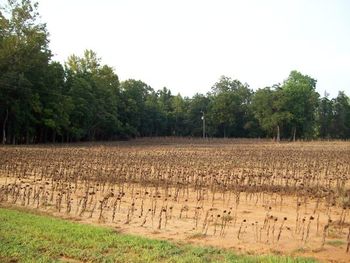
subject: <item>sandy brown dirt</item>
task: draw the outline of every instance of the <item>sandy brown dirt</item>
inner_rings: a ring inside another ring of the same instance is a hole
[[[197,198],[192,188],[188,196],[183,192],[176,202],[171,198],[152,198],[156,190],[151,187],[146,188],[136,185],[126,185],[123,191],[125,194],[117,208],[114,221],[112,223],[113,205],[116,198],[111,196],[103,209],[101,219],[98,201],[103,199],[108,193],[98,193],[88,201],[88,205],[85,212],[80,215],[81,208],[78,204],[83,195],[81,189],[71,195],[73,202],[71,212],[66,213],[66,205],[62,205],[60,213],[52,204],[47,206],[39,205],[39,209],[31,200],[27,208],[43,211],[56,216],[85,223],[102,225],[114,228],[120,232],[140,235],[160,239],[183,241],[188,243],[232,249],[243,252],[255,254],[271,253],[291,255],[308,256],[329,262],[349,262],[349,255],[345,251],[349,223],[346,223],[341,227],[334,223],[327,232],[326,243],[322,249],[322,242],[323,230],[328,221],[327,213],[335,220],[341,217],[342,208],[332,208],[327,212],[327,208],[321,205],[314,214],[316,200],[309,200],[301,205],[299,209],[299,220],[298,227],[296,222],[297,216],[296,210],[297,198],[290,196],[283,197],[282,203],[277,195],[265,194],[264,201],[262,196],[256,201],[260,194],[248,195],[242,192],[240,202],[236,210],[236,201],[234,197],[217,194],[214,203],[209,199],[198,202],[192,202]],[[223,219],[228,213],[231,217],[222,233]],[[13,205],[13,200],[9,199],[5,205],[17,206],[21,207],[20,201]],[[207,212],[209,222],[207,226],[203,226]],[[339,246],[332,245],[334,240],[342,242]],[[158,191],[158,196],[165,196],[164,191]],[[168,196],[173,194],[174,190],[168,189]],[[143,198],[138,197],[146,192],[150,193]],[[131,198],[131,188],[134,192],[134,198]],[[160,217],[161,208],[166,209]],[[153,216],[149,209],[156,210]],[[45,184],[38,184],[38,187],[45,187]],[[143,212],[141,217],[142,201],[143,203]],[[34,183],[27,180],[25,184]],[[91,218],[92,208],[94,211]],[[311,215],[314,219],[310,220]]]

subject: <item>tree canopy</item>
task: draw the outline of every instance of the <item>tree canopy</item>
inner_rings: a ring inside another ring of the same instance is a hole
[[[183,97],[179,94],[174,94],[165,87],[157,91],[141,80],[131,79],[120,81],[115,69],[102,63],[102,59],[92,50],[85,50],[82,55],[72,54],[63,65],[53,60],[49,44],[49,35],[45,25],[38,18],[37,4],[27,0],[9,0],[0,5],[0,122],[2,143],[33,143],[108,140],[147,136],[203,136],[203,125],[205,120],[205,137],[264,137],[293,140],[300,139],[325,138],[348,139],[350,135],[350,99],[344,92],[340,92],[336,98],[330,99],[326,93],[322,99],[316,90],[317,79],[293,70],[282,83],[254,90],[250,89],[248,84],[227,76],[221,76],[207,94],[196,94],[191,97]]]

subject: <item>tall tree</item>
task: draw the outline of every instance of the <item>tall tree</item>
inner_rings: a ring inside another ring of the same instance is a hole
[[[45,77],[45,88],[42,92],[40,98],[42,106],[40,121],[37,126],[37,142],[46,142],[48,135],[50,135],[52,142],[56,142],[56,135],[60,136],[62,142],[64,140],[64,136],[70,125],[70,115],[74,106],[71,97],[65,94],[65,72],[63,66],[58,62],[51,62],[48,67]]]
[[[149,93],[153,91],[147,84],[139,80],[130,79],[121,83],[122,102],[120,112],[121,110],[121,120],[124,126],[124,131],[125,135],[138,136],[143,135],[147,133],[147,129],[145,120],[147,119],[146,112],[146,103]]]
[[[171,115],[172,115],[173,123],[172,131],[173,135],[177,136],[181,136],[186,135],[186,131],[185,122],[188,105],[187,101],[179,94],[177,96],[173,96],[171,101],[172,107],[171,105],[172,110]]]
[[[164,119],[164,115],[162,111],[158,102],[158,94],[152,89],[150,89],[150,91],[146,98],[145,104],[144,119],[142,123],[143,123],[143,128],[141,132],[141,136],[160,136],[164,134],[162,134],[163,126],[162,122]]]
[[[275,136],[276,140],[279,141],[281,136],[281,128],[291,119],[291,114],[283,108],[282,91],[279,85],[274,85],[273,88],[267,87],[266,88],[257,90],[253,97],[252,106],[253,111],[255,116],[258,120],[263,130],[269,135]]]
[[[329,95],[325,92],[325,96],[324,97],[320,99],[318,108],[317,113],[317,121],[318,125],[319,133],[318,135],[322,138],[330,138],[331,136],[331,129],[333,114],[333,101],[328,98]]]
[[[217,128],[217,135],[225,137],[228,136],[245,137],[246,133],[244,127],[247,121],[248,113],[252,95],[252,92],[249,88],[248,84],[243,84],[238,80],[234,80],[223,75],[218,82],[212,87],[210,113],[210,123]]]
[[[350,137],[350,104],[349,97],[347,97],[343,91],[340,91],[338,95],[334,100],[333,98],[333,115],[331,129],[333,139],[334,138],[344,139]]]
[[[96,53],[90,50],[86,50],[83,57],[79,57],[75,55],[70,56],[66,64],[67,78],[67,93],[72,99],[74,109],[70,117],[71,125],[69,133],[77,140],[83,139],[90,140],[108,139],[120,133],[121,128],[121,124],[118,117],[118,109],[120,100],[119,81],[118,77],[111,68],[106,65],[101,65],[101,59],[97,57]]]
[[[20,141],[32,142],[35,132],[34,127],[40,120],[42,109],[42,104],[40,98],[43,91],[45,91],[44,83],[44,79],[51,53],[48,47],[48,35],[45,24],[39,22],[37,8],[37,3],[32,4],[31,0],[25,0],[19,1],[13,0],[9,0],[0,5],[0,72],[1,70],[0,80],[0,120],[2,124],[2,140],[4,144],[10,136],[13,142]],[[6,131],[9,133],[7,136]]]
[[[190,99],[188,107],[187,119],[186,124],[189,130],[189,134],[192,136],[202,136],[203,132],[203,126],[202,128],[203,123],[201,118],[202,118],[203,114],[206,119],[209,113],[209,109],[210,99],[206,96],[202,94],[197,93]]]
[[[162,119],[161,123],[162,133],[160,134],[167,136],[174,135],[174,128],[173,130],[174,124],[174,120],[172,112],[173,112],[173,105],[172,101],[173,95],[172,95],[170,90],[165,87],[163,87],[163,89],[157,91],[159,108],[161,113]]]
[[[318,103],[319,94],[315,91],[316,85],[316,80],[307,75],[304,75],[297,71],[292,71],[289,76],[284,82],[281,89],[282,89],[281,99],[283,100],[283,105],[284,109],[290,113],[290,123],[292,126],[292,137],[294,142],[296,137],[298,129],[299,131],[299,135],[307,138],[311,137],[315,135],[315,114]]]

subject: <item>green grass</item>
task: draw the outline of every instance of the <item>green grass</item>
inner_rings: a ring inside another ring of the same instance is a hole
[[[81,224],[47,216],[39,215],[17,210],[0,208],[0,262],[77,262],[75,261],[93,262],[212,262],[316,262],[310,259],[293,258],[276,256],[259,256],[237,255],[230,251],[211,248],[198,247],[187,245],[155,240],[129,235],[119,234],[109,228],[99,227]]]

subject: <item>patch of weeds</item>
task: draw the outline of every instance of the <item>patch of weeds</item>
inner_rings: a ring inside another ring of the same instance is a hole
[[[330,241],[326,241],[326,244],[336,247],[339,247],[345,244],[346,244],[346,242],[342,240],[328,240]]]

